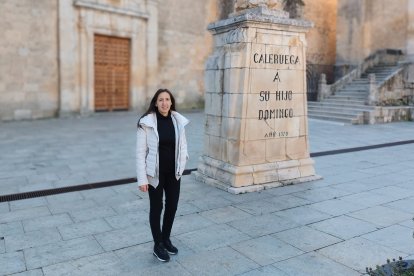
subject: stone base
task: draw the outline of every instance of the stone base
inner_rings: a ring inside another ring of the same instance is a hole
[[[201,156],[197,173],[195,173],[197,180],[217,187],[236,194],[240,193],[257,191],[269,188],[310,181],[320,179],[320,176],[316,176],[315,171],[313,166],[314,162],[311,158],[306,158],[295,160],[287,160],[254,165],[236,166],[223,161],[206,156]]]
[[[197,171],[192,173],[192,174],[196,180],[201,182],[215,187],[226,191],[233,194],[240,194],[252,192],[257,192],[263,190],[284,186],[301,183],[313,181],[318,180],[323,178],[318,175],[311,176],[298,178],[262,184],[254,184],[249,186],[239,187],[233,187],[226,184],[218,180],[209,177]]]

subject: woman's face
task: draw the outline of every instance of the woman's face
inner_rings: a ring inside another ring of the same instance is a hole
[[[171,99],[169,93],[165,92],[163,92],[159,94],[156,102],[156,106],[158,109],[159,113],[163,115],[163,116],[167,116],[169,113],[172,103],[171,104]]]

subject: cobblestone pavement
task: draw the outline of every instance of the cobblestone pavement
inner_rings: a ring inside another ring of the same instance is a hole
[[[0,203],[0,275],[279,275],[359,275],[365,271],[365,267],[384,263],[387,258],[401,257],[414,259],[414,240],[412,236],[414,228],[414,143],[361,151],[315,157],[316,171],[324,179],[316,181],[240,195],[234,195],[197,182],[191,175],[184,176],[178,213],[171,238],[180,251],[169,263],[160,263],[152,255],[152,244],[148,218],[148,196],[138,191],[134,183],[91,190]],[[96,114],[88,117],[0,123],[0,195],[135,177],[135,127],[137,116],[130,112]],[[309,119],[311,153],[409,140],[414,138],[414,123],[410,122],[363,126],[344,125]],[[187,130],[191,158],[187,168],[196,168],[198,156],[202,154],[204,125],[202,112],[184,113],[192,121]]]

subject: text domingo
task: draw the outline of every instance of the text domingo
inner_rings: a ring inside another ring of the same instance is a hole
[[[259,110],[258,118],[259,120],[278,119],[287,118],[291,118],[294,116],[293,109],[291,108],[282,108],[280,109],[271,109]],[[272,93],[269,91],[260,91],[259,96],[259,100],[262,101],[268,101],[272,99],[274,99],[277,101],[291,101],[293,98],[293,92],[291,91],[274,91],[276,92]]]

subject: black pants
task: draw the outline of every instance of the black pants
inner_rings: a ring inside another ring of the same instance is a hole
[[[177,180],[174,173],[160,173],[159,180],[159,184],[156,189],[150,185],[149,186],[150,211],[149,218],[151,230],[155,244],[170,238],[171,231],[175,216],[178,204],[180,191],[180,180]],[[161,231],[160,220],[163,207],[163,196],[165,190],[165,208],[162,227]]]

